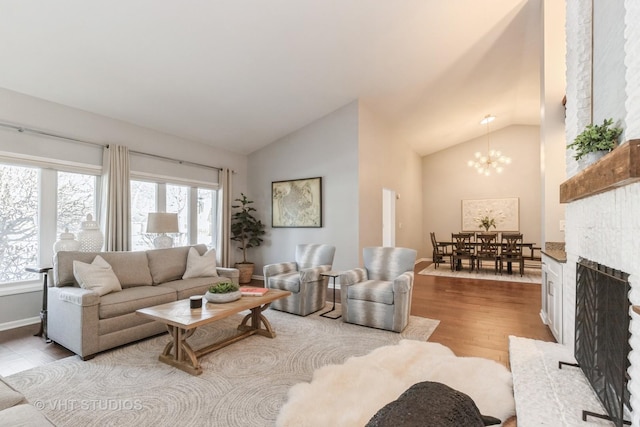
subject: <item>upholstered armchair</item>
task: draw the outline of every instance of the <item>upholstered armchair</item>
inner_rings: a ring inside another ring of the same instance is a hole
[[[414,279],[414,267],[417,253],[414,249],[385,247],[368,247],[363,249],[364,268],[357,268],[343,272],[340,277],[342,313],[343,321],[376,328],[400,332],[407,326],[409,320]]]
[[[335,246],[320,244],[301,244],[296,246],[295,262],[288,262],[265,265],[263,269],[265,287],[290,291],[291,295],[285,298],[277,300],[271,303],[271,308],[303,316],[310,314],[323,308],[326,301],[326,291],[329,278],[320,274],[331,270],[335,252]]]

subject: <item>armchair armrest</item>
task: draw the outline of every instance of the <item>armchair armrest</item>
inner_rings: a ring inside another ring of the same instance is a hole
[[[342,289],[343,285],[345,287],[367,280],[367,274],[366,269],[362,268],[357,268],[342,272],[339,277],[339,282]]]
[[[239,282],[239,270],[235,268],[231,268],[217,267],[216,269],[219,276],[221,277],[225,277],[231,279],[233,283],[238,284]]]
[[[287,262],[285,263],[278,263],[265,265],[263,268],[263,273],[265,281],[270,277],[275,275],[299,270],[296,262]]]
[[[321,279],[321,273],[332,270],[330,265],[323,265],[321,266],[313,267],[305,269],[300,270],[300,282],[312,282],[317,281]]]
[[[394,279],[393,284],[393,289],[394,293],[408,293],[411,289],[413,285],[414,277],[414,272],[406,272]]]

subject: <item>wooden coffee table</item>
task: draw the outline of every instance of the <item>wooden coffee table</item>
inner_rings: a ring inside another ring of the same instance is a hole
[[[160,356],[159,360],[193,375],[198,375],[202,373],[202,368],[198,360],[204,355],[210,353],[249,336],[256,334],[275,339],[276,333],[262,312],[268,308],[271,302],[292,294],[286,291],[270,289],[264,296],[243,296],[238,300],[226,303],[212,303],[204,301],[202,308],[191,309],[189,299],[182,300],[142,309],[135,311],[138,315],[165,323],[172,338]],[[194,333],[197,327],[209,324],[246,310],[252,310],[243,319],[237,329],[241,332],[234,336],[209,345],[197,350],[192,349],[186,340]]]

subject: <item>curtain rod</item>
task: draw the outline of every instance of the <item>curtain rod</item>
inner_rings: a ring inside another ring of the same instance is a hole
[[[99,143],[75,138],[52,133],[26,127],[3,122],[0,122],[0,127],[10,128],[21,133],[25,132],[50,137],[61,139],[77,143],[86,144],[104,148],[108,148],[110,144],[103,144]],[[141,152],[133,150],[128,150],[132,154],[155,158],[167,161],[175,162],[181,164],[219,170],[224,169],[222,168],[188,161],[175,159],[164,156]],[[235,171],[231,172],[235,174]]]

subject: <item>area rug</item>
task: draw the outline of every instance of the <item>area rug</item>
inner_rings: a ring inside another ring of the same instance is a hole
[[[421,275],[426,275],[446,277],[451,277],[465,279],[473,279],[516,282],[531,283],[541,284],[541,269],[529,268],[525,268],[523,276],[516,272],[512,274],[508,274],[504,271],[502,275],[494,273],[492,269],[483,269],[479,271],[475,270],[471,272],[467,269],[459,271],[452,271],[449,265],[442,265],[436,269],[434,263],[417,273]]]
[[[290,387],[298,383],[311,380],[314,370],[325,365],[343,363],[347,358],[366,354],[378,347],[394,344],[405,338],[424,341],[430,336],[439,322],[434,320],[412,316],[406,329],[401,334],[354,325],[314,315],[302,317],[269,309],[265,314],[278,334],[274,339],[254,335],[202,358],[203,375],[193,376],[158,361],[158,357],[168,340],[166,334],[104,353],[85,363],[75,356],[10,376],[8,382],[26,395],[27,399],[59,426],[227,426],[273,426]],[[235,333],[243,315],[237,315],[197,330],[190,342],[197,348]]]
[[[510,366],[512,371],[517,414],[517,427],[530,427],[544,425],[581,427],[602,425],[613,426],[610,421],[589,417],[586,422],[582,420],[582,411],[585,410],[600,414],[606,413],[580,368],[568,366],[558,369],[558,361],[576,363],[571,350],[567,347],[560,344],[518,337],[510,336],[509,341]]]
[[[502,365],[492,360],[472,357],[457,357],[449,348],[437,343],[403,340],[399,344],[379,348],[364,356],[350,358],[343,364],[322,367],[314,373],[312,381],[299,384],[290,389],[287,403],[283,406],[276,423],[277,427],[351,427],[364,426],[378,410],[388,403],[396,399],[413,384],[423,381],[431,381],[443,383],[470,396],[482,414],[497,417],[503,421],[515,414],[511,373]]]

